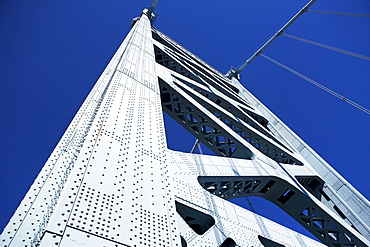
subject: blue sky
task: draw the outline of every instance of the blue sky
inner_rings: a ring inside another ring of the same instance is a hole
[[[2,114],[0,125],[1,130],[0,149],[0,229],[4,227],[40,170],[76,112],[119,45],[129,31],[131,19],[139,15],[144,7],[150,6],[151,1],[108,0],[50,1],[2,0],[0,4],[0,107]],[[370,178],[369,164],[370,116],[323,91],[259,56],[241,74],[241,82],[367,198],[370,198],[370,187],[367,182]],[[231,66],[238,67],[305,4],[306,0],[247,0],[223,1],[219,0],[177,1],[161,0],[156,10],[159,14],[155,26],[218,70],[226,73]],[[280,36],[264,53],[269,56],[287,65],[365,107],[370,109],[370,62]],[[285,32],[287,33],[364,55],[370,56],[370,18],[306,13]],[[314,4],[311,9],[318,10],[370,14],[370,2],[366,0],[321,0]],[[177,149],[190,150],[194,140],[191,136],[176,144]]]

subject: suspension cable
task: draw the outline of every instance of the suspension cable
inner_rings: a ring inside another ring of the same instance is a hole
[[[151,18],[151,14],[153,13],[155,8],[157,5],[159,1],[160,0],[154,0],[150,7],[149,8],[147,12],[147,14],[149,17],[150,18]]]
[[[198,149],[201,155],[202,154],[203,156],[203,153],[200,143],[199,139],[196,139],[196,140],[190,152],[190,153],[194,153],[197,147],[198,147]]]
[[[365,60],[370,61],[370,57],[352,52],[341,49],[327,45],[313,41],[302,38],[284,33],[281,34],[281,35],[297,40],[314,45],[331,50],[344,54],[355,57]]]
[[[291,25],[303,14],[307,11],[309,7],[310,7],[314,4],[316,0],[309,0],[309,2],[302,8],[281,28],[267,41],[249,58],[237,69],[236,70],[232,69],[225,75],[230,79],[233,77],[238,78],[241,71],[245,69],[247,65],[248,65],[265,49]]]
[[[199,143],[199,139],[196,139],[196,140],[190,152],[190,153],[194,153]]]
[[[266,59],[285,69],[298,76],[316,86],[320,88],[338,98],[353,106],[362,111],[370,115],[370,110],[358,104],[339,94],[334,91],[311,79],[298,72],[287,66],[261,53],[260,55]]]
[[[314,10],[309,10],[308,8],[307,12],[318,13],[326,14],[339,15],[351,16],[364,17],[370,17],[370,15],[366,14],[349,13],[339,12],[324,11]]]

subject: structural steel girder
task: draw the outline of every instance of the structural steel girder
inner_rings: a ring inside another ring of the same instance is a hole
[[[133,22],[133,27],[98,80],[3,232],[0,239],[4,246],[219,246],[369,246],[370,234],[370,203],[252,95],[235,78],[229,79],[153,27],[144,9],[143,14]],[[231,203],[225,199],[248,196],[260,196],[278,205],[319,239],[320,243],[252,212]],[[162,110],[166,112],[219,156],[201,155],[172,151],[167,148]]]

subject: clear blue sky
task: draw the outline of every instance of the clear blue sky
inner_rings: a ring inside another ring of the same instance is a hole
[[[0,147],[0,232],[6,224],[91,88],[130,29],[131,18],[140,15],[142,8],[150,6],[152,0],[140,1],[116,0],[103,1],[93,0],[38,1],[18,0],[1,0],[0,5],[0,108],[2,115],[0,123],[1,132]],[[370,199],[370,187],[367,182],[370,178],[369,164],[370,116],[334,97],[259,56],[241,75],[241,82],[366,197]],[[239,66],[308,1],[304,0],[236,0],[232,1],[210,0],[184,1],[161,0],[156,10],[159,14],[155,26],[220,71],[226,73],[231,66]],[[280,37],[264,52],[269,56],[295,69],[365,107],[370,108],[370,62],[351,57],[284,37]],[[306,13],[285,32],[298,36],[361,54],[370,56],[370,18]],[[370,2],[366,0],[320,0],[310,9],[370,14]],[[183,150],[190,150],[195,139],[184,137],[184,141],[175,148]]]

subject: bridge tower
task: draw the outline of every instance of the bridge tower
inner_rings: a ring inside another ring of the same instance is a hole
[[[132,28],[89,94],[1,235],[0,242],[5,246],[174,246],[370,246],[370,203],[260,102],[234,78],[223,75],[160,31],[152,25],[156,13],[149,9],[132,21]],[[318,242],[232,203],[226,199],[259,196],[277,205],[302,225],[323,243]],[[167,149],[163,115],[163,110],[200,142],[214,152],[216,156],[180,152]]]

